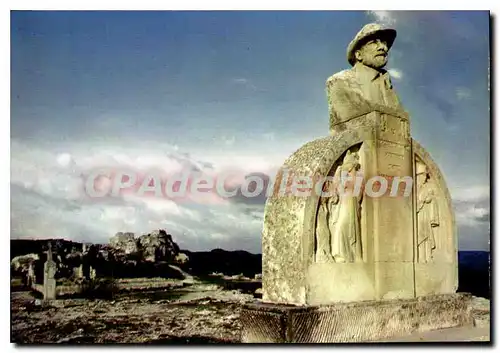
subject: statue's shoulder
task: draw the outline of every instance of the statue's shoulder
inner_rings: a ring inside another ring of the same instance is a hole
[[[353,69],[347,69],[336,73],[331,76],[327,79],[326,84],[327,86],[338,85],[351,81],[355,80],[356,78],[355,73]]]

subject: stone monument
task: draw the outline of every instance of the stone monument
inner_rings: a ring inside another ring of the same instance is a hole
[[[242,313],[242,341],[247,342],[328,342],[373,340],[415,331],[457,326],[471,322],[468,312],[468,295],[455,293],[458,285],[457,242],[453,210],[449,193],[440,170],[423,147],[410,136],[410,117],[401,104],[385,67],[390,49],[396,39],[396,30],[369,23],[361,29],[347,48],[347,59],[352,68],[332,75],[326,82],[330,125],[330,135],[305,144],[286,160],[275,181],[275,185],[285,185],[285,192],[275,190],[266,202],[262,237],[263,295],[262,302],[246,306]]]
[[[29,265],[27,273],[27,286],[30,288],[32,288],[35,283],[36,285],[36,276],[34,267],[33,262],[30,262]]]
[[[51,244],[49,241],[47,255],[47,260],[44,265],[44,273],[43,294],[44,300],[52,300],[56,299],[56,283],[55,276],[57,267],[56,263],[52,260],[52,251]]]

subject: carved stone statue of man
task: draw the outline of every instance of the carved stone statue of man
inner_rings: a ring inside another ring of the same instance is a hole
[[[350,43],[347,50],[347,59],[352,68],[337,73],[328,78],[326,87],[330,119],[330,131],[334,132],[341,129],[336,125],[377,109],[389,108],[393,111],[402,111],[403,109],[392,85],[389,74],[384,68],[388,61],[388,53],[393,44],[396,37],[395,29],[384,28],[378,24],[373,23],[365,25]]]
[[[417,189],[417,204],[416,208],[417,216],[417,248],[418,262],[425,263],[432,260],[433,252],[436,247],[436,235],[439,224],[439,215],[435,193],[431,183],[429,181],[429,176],[426,165],[418,162],[416,167]]]

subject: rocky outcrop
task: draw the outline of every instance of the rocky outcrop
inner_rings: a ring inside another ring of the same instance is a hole
[[[122,252],[127,255],[137,253],[139,249],[138,248],[137,240],[135,237],[134,233],[128,233],[118,232],[115,236],[111,237],[109,242],[109,246],[117,250]]]
[[[490,317],[491,305],[489,300],[485,298],[477,297],[473,296],[470,304],[471,308],[471,313],[473,317],[474,321],[474,325],[478,327],[489,327],[490,323]]]
[[[178,245],[173,241],[172,236],[164,230],[156,230],[138,237],[131,232],[120,232],[110,238],[109,244],[87,244],[75,243],[59,239],[23,241],[11,240],[16,253],[23,251],[16,245],[22,243],[28,249],[34,249],[33,254],[19,255],[12,259],[12,276],[26,277],[30,263],[32,264],[36,275],[37,283],[43,279],[43,265],[47,258],[46,253],[49,241],[52,247],[53,257],[57,267],[56,279],[60,281],[78,281],[83,278],[102,277],[128,278],[133,277],[156,277],[175,278],[184,277],[168,265],[172,264],[185,264],[189,258],[184,254],[180,253]]]
[[[25,255],[15,256],[11,261],[11,273],[16,276],[25,277],[27,276],[30,270],[30,266],[34,266],[34,264],[40,257],[36,254],[29,254]]]
[[[172,240],[172,236],[164,230],[157,230],[148,234],[144,234],[138,238],[138,246],[142,253],[143,261],[155,262],[162,261],[173,262],[179,253],[179,246]]]
[[[155,276],[172,278],[171,277],[177,278],[179,274],[172,270],[168,265],[178,263],[176,259],[179,255],[179,247],[173,240],[171,235],[164,230],[156,230],[149,233],[137,237],[132,233],[127,233],[119,232],[109,240],[109,244],[99,246],[95,256],[95,261],[92,267],[96,270],[97,276],[107,276],[127,278],[134,277],[146,277]]]
[[[127,233],[119,232],[110,239],[108,246],[102,247],[101,251],[104,251],[103,257],[108,258],[111,253],[115,259],[125,262],[159,262],[163,261],[168,262],[173,262],[179,253],[179,247],[173,240],[171,235],[164,230],[155,230],[150,233],[141,235],[140,237],[135,237],[134,233]]]
[[[177,254],[174,260],[175,263],[180,265],[184,265],[188,263],[189,261],[189,257],[185,253],[179,252],[181,253]]]

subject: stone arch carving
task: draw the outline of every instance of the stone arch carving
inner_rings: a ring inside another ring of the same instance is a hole
[[[446,281],[451,281],[454,288],[449,288],[445,291],[456,291],[458,287],[458,242],[454,211],[451,197],[444,178],[439,168],[430,155],[421,144],[412,138],[412,147],[413,151],[414,165],[419,161],[424,164],[437,192],[436,199],[439,216],[439,231],[437,232],[436,243],[433,258],[428,265],[433,266],[442,267],[446,264],[454,270],[453,278]],[[415,262],[418,262],[418,253],[417,244],[415,244]],[[413,187],[418,188],[417,183],[415,182]],[[416,209],[414,212],[416,221],[417,221]],[[419,230],[415,229],[415,233]],[[436,288],[440,287],[436,284]]]
[[[441,217],[445,223],[443,229],[447,234],[451,241],[452,248],[450,249],[450,253],[456,254],[458,250],[458,245],[455,218],[451,197],[443,176],[439,168],[430,155],[414,138],[412,141],[414,154],[415,158],[419,159],[427,166],[430,177],[435,183],[439,192],[438,198],[440,201],[439,206]]]
[[[288,158],[278,173],[275,182],[275,192],[267,200],[264,213],[264,225],[262,237],[263,275],[263,301],[305,303],[306,299],[306,273],[309,266],[314,260],[314,252],[316,213],[320,197],[313,192],[309,197],[296,196],[292,195],[284,196],[278,195],[276,189],[281,183],[282,178],[290,170],[294,175],[313,176],[327,176],[334,165],[349,148],[361,144],[364,136],[368,135],[371,131],[370,127],[354,130],[347,130],[334,135],[318,139],[305,144]]]

